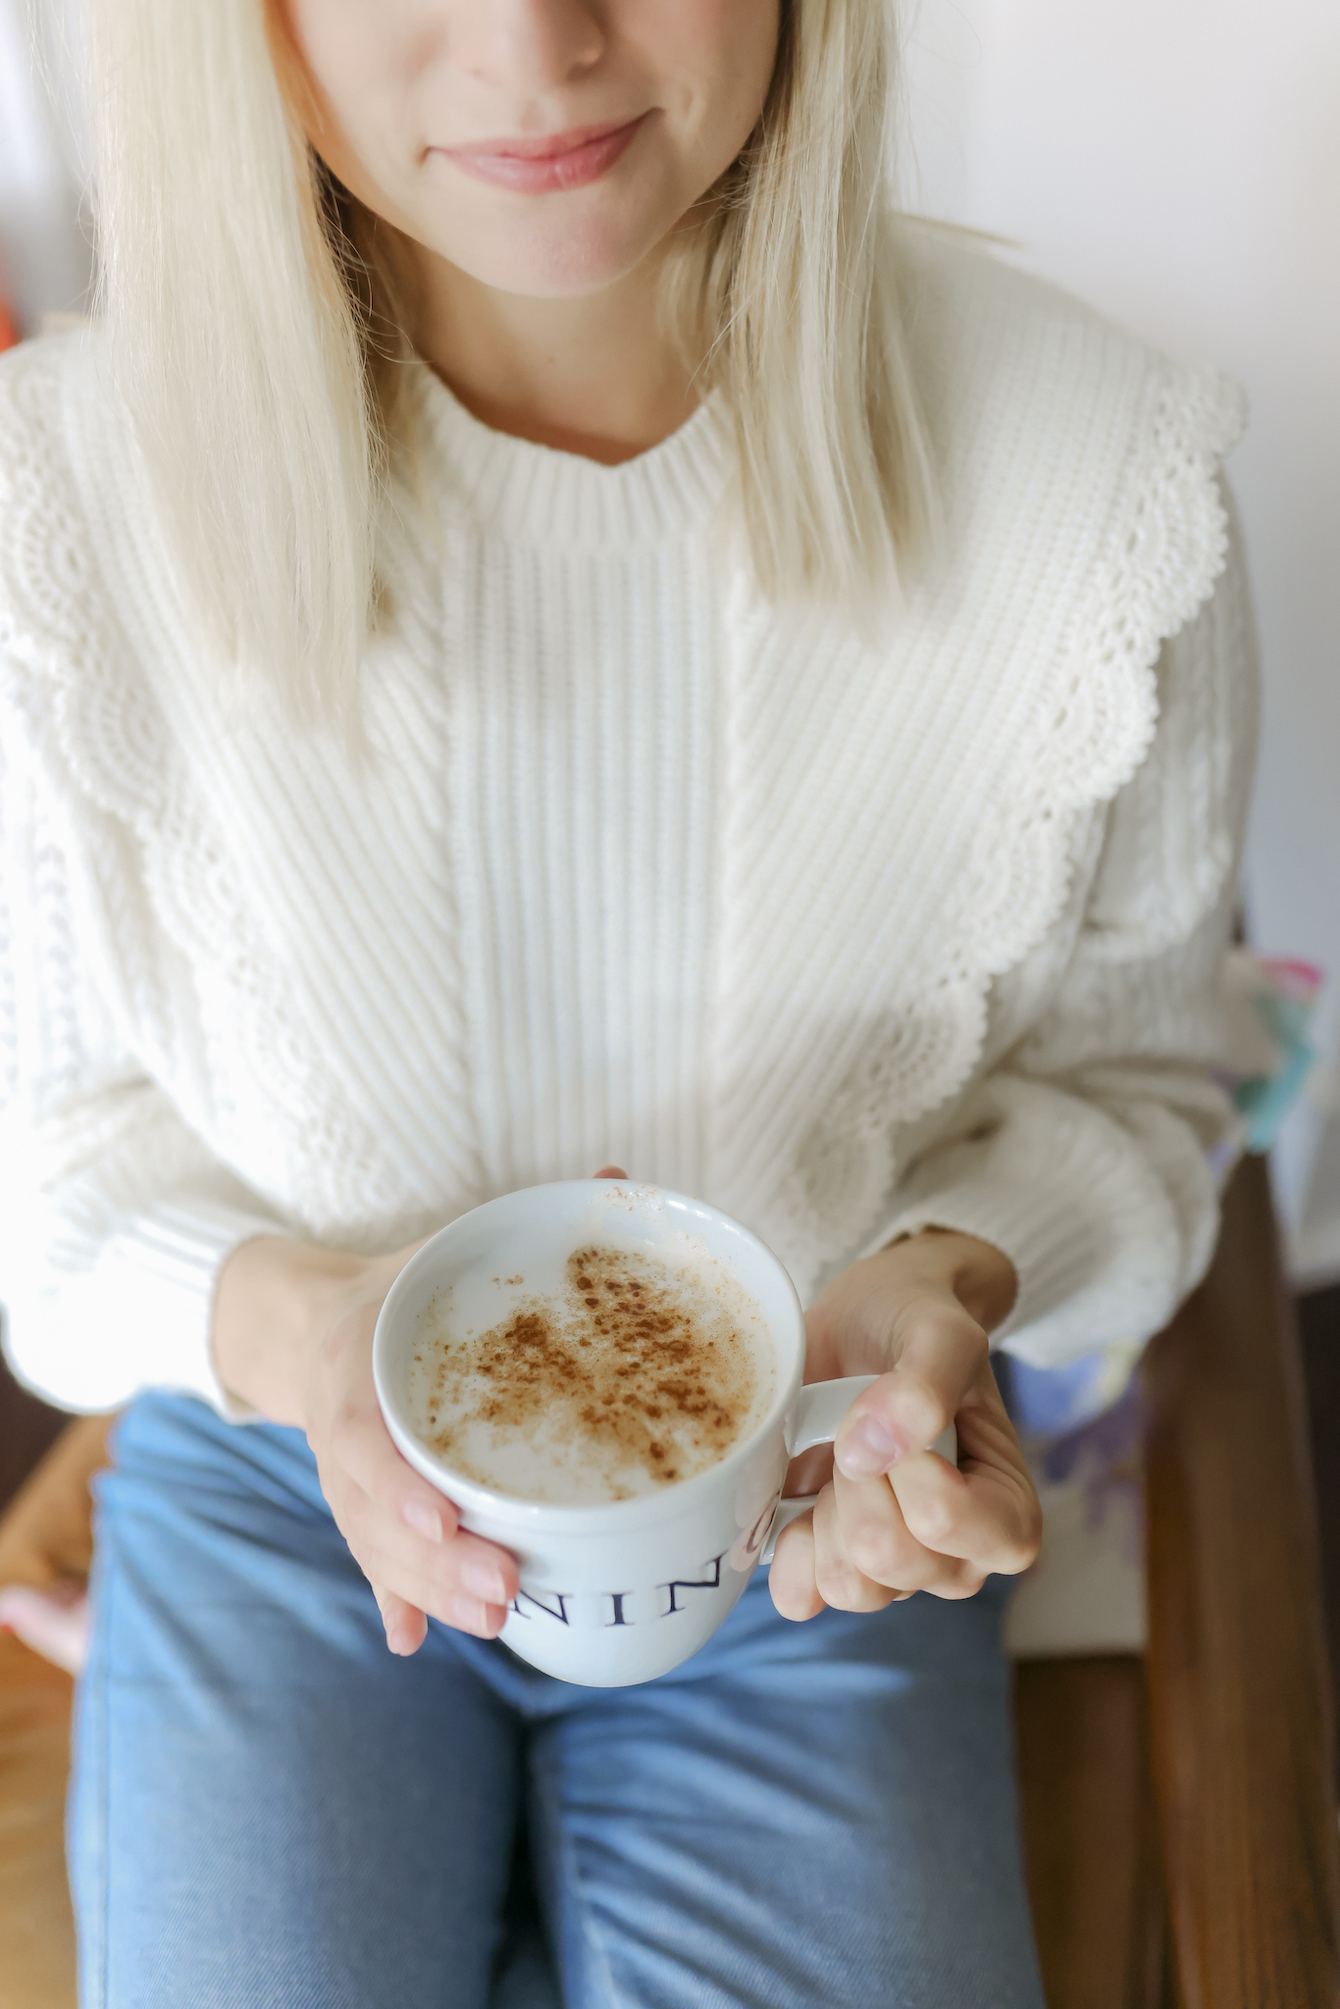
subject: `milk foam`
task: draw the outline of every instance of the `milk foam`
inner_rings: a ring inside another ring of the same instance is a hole
[[[424,1308],[408,1365],[406,1391],[416,1434],[457,1472],[502,1494],[547,1504],[595,1504],[655,1493],[707,1470],[756,1429],[771,1409],[777,1388],[776,1351],[762,1307],[725,1266],[685,1234],[661,1244],[631,1248],[594,1240],[577,1251],[513,1247],[465,1270]]]

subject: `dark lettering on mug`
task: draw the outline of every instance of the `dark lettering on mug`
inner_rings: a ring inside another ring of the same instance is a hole
[[[532,1614],[522,1609],[522,1599],[546,1615],[566,1625],[570,1623],[566,1608],[567,1600],[573,1593],[552,1593],[555,1601],[552,1605],[523,1590],[519,1590],[510,1607],[517,1616],[529,1619]]]
[[[676,1594],[679,1590],[689,1590],[702,1588],[719,1589],[721,1564],[727,1552],[723,1552],[702,1566],[704,1570],[711,1569],[711,1575],[689,1580],[675,1580],[656,1586],[669,1592],[669,1602],[661,1616],[667,1616],[686,1608],[678,1602]]]
[[[587,1597],[578,1598],[576,1593],[551,1591],[542,1597],[521,1589],[509,1608],[518,1617],[530,1621],[536,1611],[567,1626],[574,1622],[568,1606],[575,1605],[579,1630],[592,1623],[594,1616],[583,1618],[589,1602]],[[724,1552],[701,1565],[702,1574],[696,1578],[671,1580],[655,1587],[668,1593],[667,1604],[656,1616],[664,1618],[687,1608],[677,1594],[700,1589],[717,1590],[721,1588],[721,1569],[728,1552]],[[628,1609],[635,1594],[630,1590],[590,1594],[603,1600],[609,1615],[600,1620],[603,1629],[632,1626],[637,1622]]]

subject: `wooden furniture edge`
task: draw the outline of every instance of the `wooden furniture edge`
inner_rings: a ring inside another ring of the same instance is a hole
[[[1247,1159],[1226,1189],[1218,1251],[1205,1281],[1149,1350],[1144,1372],[1147,1403],[1146,1494],[1151,1748],[1176,1979],[1182,2009],[1336,2009],[1340,2002],[1340,1842],[1331,1785],[1333,1728],[1322,1615],[1315,1516],[1298,1347],[1264,1161]]]

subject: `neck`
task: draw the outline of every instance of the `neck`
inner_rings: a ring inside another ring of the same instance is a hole
[[[647,451],[683,425],[697,406],[690,371],[658,326],[657,299],[660,260],[648,260],[618,282],[586,297],[540,298],[505,293],[485,285],[441,258],[424,253],[418,261],[418,310],[414,347],[473,415],[498,431],[614,465]]]

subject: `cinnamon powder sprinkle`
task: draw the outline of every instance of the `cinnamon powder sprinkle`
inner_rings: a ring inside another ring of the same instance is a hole
[[[429,1415],[448,1418],[428,1439],[433,1449],[467,1475],[488,1482],[462,1455],[458,1444],[472,1425],[484,1423],[510,1435],[539,1424],[568,1442],[589,1444],[596,1461],[612,1472],[639,1467],[656,1482],[669,1484],[704,1469],[726,1453],[750,1412],[758,1383],[752,1349],[725,1312],[654,1258],[611,1248],[587,1247],[569,1257],[562,1298],[535,1299],[486,1332],[449,1341],[432,1375]]]

